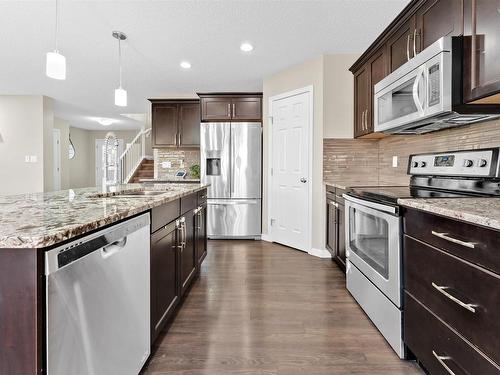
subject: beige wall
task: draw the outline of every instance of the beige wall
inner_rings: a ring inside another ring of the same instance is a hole
[[[60,118],[54,117],[54,129],[59,129],[60,131],[61,165],[60,169],[61,177],[61,190],[69,189],[70,185],[70,167],[69,152],[68,154],[69,146],[69,132],[70,124],[66,121]]]
[[[270,138],[269,123],[269,98],[290,91],[313,85],[313,115],[314,121],[312,135],[313,139],[312,162],[313,168],[312,172],[313,180],[311,186],[313,197],[323,195],[322,172],[322,151],[323,129],[323,55],[264,79],[263,86],[263,233],[268,234],[268,191],[269,151]],[[313,198],[312,207],[312,247],[324,249],[324,224],[321,220],[321,214],[324,210],[323,201]]]
[[[69,130],[72,142],[75,148],[75,157],[68,162],[69,168],[69,188],[79,188],[92,186],[91,181],[91,175],[94,171],[89,159],[89,155],[90,135],[89,131],[82,129],[70,127]]]
[[[44,180],[44,191],[53,191],[54,189],[53,183],[54,179],[53,147],[53,134],[54,122],[53,99],[48,97],[43,96],[42,103],[43,101],[43,158]]]
[[[52,135],[50,115],[52,111],[51,99],[40,96],[0,96],[0,133],[4,141],[0,145],[0,194],[8,194],[40,192],[52,185],[52,154],[51,147],[44,148],[44,140],[50,138],[52,145]],[[26,163],[24,157],[28,155],[36,156],[38,162],[32,163]],[[44,162],[46,158],[51,159]]]
[[[324,138],[353,138],[353,134],[354,92],[353,74],[347,69],[355,62],[359,56],[358,54],[338,54],[334,55],[324,55],[324,95],[323,99],[324,117]]]

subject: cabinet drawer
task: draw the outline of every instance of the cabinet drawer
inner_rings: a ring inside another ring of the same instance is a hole
[[[500,274],[500,257],[498,251],[498,245],[500,242],[500,232],[480,227],[470,224],[415,210],[407,210],[405,214],[404,227],[404,233],[456,255],[471,262],[482,266],[492,271]],[[460,242],[452,242],[456,240]]]
[[[181,198],[181,202],[180,207],[181,211],[181,215],[192,209],[196,208],[198,203],[198,197],[197,193],[194,193],[187,196]]]
[[[151,233],[152,233],[174,220],[180,216],[180,201],[178,198],[177,200],[170,202],[160,206],[156,207],[151,210]]]
[[[207,190],[206,189],[199,191],[197,194],[197,198],[198,206],[200,206],[206,203],[207,199]]]
[[[405,293],[404,330],[404,341],[430,374],[435,375],[465,374],[474,375],[499,375],[500,369],[483,354],[470,345],[456,334],[413,298]]]
[[[500,276],[484,270],[472,264],[409,237],[405,235],[404,254],[405,290],[420,301],[435,314],[495,361],[500,364]]]

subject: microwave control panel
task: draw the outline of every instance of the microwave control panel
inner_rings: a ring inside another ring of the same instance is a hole
[[[498,168],[498,159],[499,149],[487,149],[483,150],[479,150],[461,151],[431,154],[410,155],[409,161],[408,174],[413,175],[446,176],[475,177],[499,177]]]

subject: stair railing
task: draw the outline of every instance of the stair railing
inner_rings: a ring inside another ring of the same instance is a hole
[[[148,137],[151,131],[151,128],[141,129],[134,139],[127,146],[125,150],[119,158],[122,180],[123,183],[129,183],[134,174],[146,156],[146,137]]]

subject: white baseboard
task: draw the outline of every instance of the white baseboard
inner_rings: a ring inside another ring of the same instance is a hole
[[[272,237],[268,234],[262,234],[261,236],[261,240],[268,242],[273,242],[272,239]]]
[[[331,258],[331,254],[329,251],[325,249],[311,248],[308,252],[309,255],[315,256],[321,258]]]

